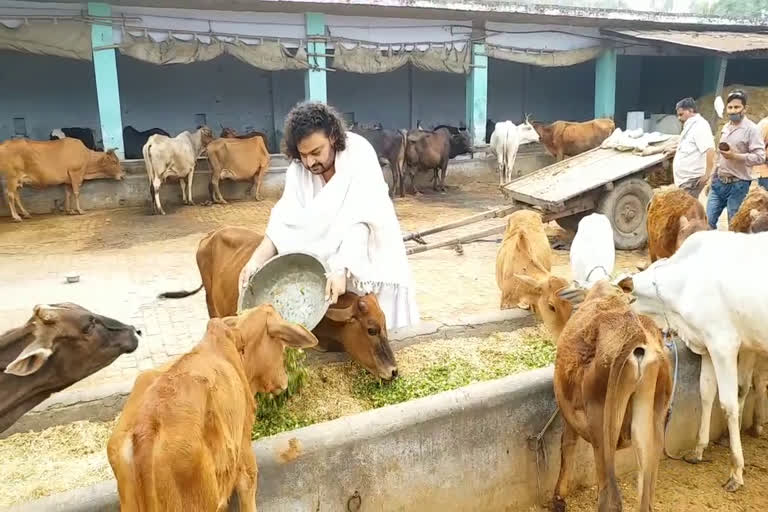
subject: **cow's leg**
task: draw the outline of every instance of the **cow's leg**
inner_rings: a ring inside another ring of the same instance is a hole
[[[755,400],[753,422],[749,433],[755,437],[761,436],[765,420],[766,398],[766,388],[768,388],[768,373],[762,363],[759,363],[753,374],[753,382],[755,393]]]
[[[414,168],[410,168],[409,171],[410,179],[413,192],[415,196],[421,196],[422,194],[418,189],[416,185],[415,179],[416,175],[416,171]]]
[[[159,196],[159,192],[162,181],[158,177],[154,178],[152,183],[154,190],[154,203],[157,211],[159,211],[162,215],[166,215],[162,207]]]
[[[700,383],[701,411],[700,422],[697,440],[697,444],[692,454],[684,456],[684,460],[692,464],[697,464],[703,460],[703,451],[709,445],[711,415],[715,397],[718,390],[717,382],[711,357],[707,351],[701,357]]]
[[[16,183],[8,181],[7,185],[6,194],[6,199],[8,203],[10,212],[12,217],[15,222],[21,222],[22,219],[17,212],[16,209],[17,202],[16,197],[18,193],[18,189]]]
[[[632,397],[631,437],[638,468],[638,494],[639,512],[652,512],[653,486],[655,475],[663,446],[658,443],[657,426],[655,411],[655,393],[659,370],[659,364],[645,366],[646,367]],[[660,364],[665,364],[662,360]]]
[[[253,179],[254,181],[252,188],[255,186],[255,193],[253,197],[255,201],[262,201],[263,199],[261,192],[261,187],[263,180],[264,176],[267,171],[267,166],[263,165],[257,172]]]
[[[568,488],[572,466],[574,452],[579,437],[577,433],[570,425],[567,421],[564,421],[564,429],[561,438],[561,464],[552,502],[552,508],[553,512],[565,512],[566,508],[566,504],[564,499],[568,494]]]
[[[180,177],[178,182],[180,187],[182,198],[182,203],[186,205],[187,203],[185,178]]]
[[[192,192],[193,188],[193,184],[194,168],[189,172],[186,179],[187,185],[187,195],[188,205],[195,205],[193,198],[193,194]]]
[[[445,184],[445,180],[447,171],[448,161],[446,160],[442,165],[440,171],[441,174],[440,179],[440,189],[443,193],[444,192],[446,191]]]
[[[727,491],[734,492],[743,486],[743,472],[744,462],[740,436],[739,421],[739,396],[738,361],[738,349],[731,349],[727,347],[738,347],[738,340],[734,339],[712,340],[719,343],[718,347],[724,347],[710,353],[715,374],[721,407],[727,420],[731,450],[731,474],[724,486]]]
[[[82,215],[85,213],[80,206],[79,199],[80,191],[80,187],[81,183],[79,183],[75,180],[72,180],[71,187],[72,192],[74,197],[74,210],[71,214],[77,214]]]
[[[256,512],[256,504],[255,504],[257,484],[257,476],[258,472],[255,460],[250,444],[250,438],[241,449],[241,460],[239,466],[239,474],[235,486],[235,491],[238,495],[239,509],[242,512]]]
[[[25,209],[22,203],[21,198],[21,192],[20,188],[16,188],[13,195],[18,212],[22,218],[27,219],[31,217],[30,213]]]
[[[737,369],[738,383],[739,424],[740,431],[743,426],[743,415],[746,398],[751,387],[753,374],[755,367],[756,355],[754,351],[742,349],[738,357]]]

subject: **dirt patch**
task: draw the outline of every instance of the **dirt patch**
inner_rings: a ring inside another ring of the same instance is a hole
[[[730,452],[728,448],[715,444],[711,445],[705,452],[705,457],[712,461],[694,466],[681,461],[666,459],[662,461],[658,477],[654,507],[657,512],[700,511],[744,512],[759,510],[768,504],[768,464],[764,455],[768,452],[768,436],[757,439],[742,433],[742,440],[745,459],[745,487],[735,493],[728,493],[721,486],[728,479],[730,464]],[[566,498],[568,512],[593,512],[596,508],[598,490],[594,487],[579,489]],[[620,479],[620,486],[625,510],[634,510],[636,506],[636,472]],[[549,510],[544,508],[535,508],[536,511]]]

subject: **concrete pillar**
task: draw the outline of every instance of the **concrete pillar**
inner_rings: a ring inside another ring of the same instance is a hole
[[[100,122],[103,144],[105,149],[114,148],[119,158],[124,159],[124,147],[122,133],[121,109],[115,48],[99,49],[97,48],[114,44],[112,25],[106,25],[92,24],[92,33],[93,61],[97,93]],[[88,14],[92,16],[111,16],[111,8],[108,4],[96,2],[88,2]]]
[[[616,50],[611,48],[602,53],[598,58],[596,63],[595,82],[595,118],[614,118],[615,114],[616,81],[617,59]]]
[[[325,53],[326,51],[326,46],[325,42],[316,42],[308,41],[307,47],[309,67],[305,77],[305,97],[307,100],[327,102],[326,61]],[[320,13],[305,13],[306,29],[306,33],[308,37],[315,36],[325,37],[325,21],[324,14]]]
[[[485,133],[487,114],[487,91],[488,59],[485,50],[485,45],[481,43],[472,43],[472,66],[467,77],[465,96],[466,96],[466,121],[472,144],[476,145],[485,143]]]

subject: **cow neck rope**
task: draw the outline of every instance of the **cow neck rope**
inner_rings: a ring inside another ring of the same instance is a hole
[[[679,355],[676,341],[670,335],[670,326],[666,311],[666,305],[660,294],[656,273],[658,269],[658,264],[653,271],[653,278],[652,282],[656,295],[662,306],[662,311],[666,327],[662,330],[663,338],[663,342],[668,349],[674,349],[675,361],[674,368],[672,393],[670,403],[665,420],[663,449],[666,456],[674,460],[681,460],[683,457],[676,457],[671,455],[668,450],[666,444],[666,439],[672,408],[674,401],[676,389],[676,384],[678,377]]]
[[[607,271],[602,265],[598,265],[598,266],[593,267],[587,275],[586,280],[587,283],[589,283],[589,280],[593,272],[598,269],[602,269],[605,272],[606,276],[610,276],[610,275]]]

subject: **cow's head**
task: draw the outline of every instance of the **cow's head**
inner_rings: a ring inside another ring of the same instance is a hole
[[[768,231],[768,212],[761,212],[756,209],[750,209],[750,224],[749,233],[757,233],[761,232]]]
[[[213,132],[209,126],[203,125],[198,128],[199,132],[200,132],[201,140],[203,148],[207,146],[213,139],[214,141],[214,136]]]
[[[709,230],[709,226],[706,220],[701,218],[697,218],[689,220],[686,216],[681,216],[678,223],[678,231],[675,250],[678,250],[687,238],[696,232]]]
[[[105,178],[121,180],[126,177],[114,148],[109,150],[103,152],[95,151],[91,151],[89,156],[90,160],[86,173],[87,178],[91,179],[98,178]]]
[[[520,145],[525,144],[539,142],[540,138],[539,134],[532,124],[529,121],[527,116],[525,121],[519,125],[517,127],[519,142]]]
[[[348,293],[339,298],[337,303],[329,308],[325,316],[333,328],[336,341],[342,345],[345,351],[354,360],[375,376],[384,380],[392,380],[397,376],[398,372],[396,360],[388,340],[385,316],[374,294],[369,294],[360,297],[354,294]]]
[[[137,348],[139,331],[114,319],[94,313],[76,304],[63,303],[48,305],[36,305],[32,316],[25,325],[0,335],[0,366],[3,372],[0,376],[0,431],[4,431],[23,414],[53,394],[79,381],[112,363],[120,355],[133,352]]]
[[[221,139],[222,138],[234,138],[238,135],[236,130],[232,128],[223,128],[220,134]]]
[[[543,143],[551,142],[553,135],[553,128],[551,124],[550,125],[534,121],[530,123],[539,136],[539,140]]]
[[[469,133],[466,129],[461,130],[456,134],[451,136],[451,145],[453,150],[452,152],[457,155],[469,153],[471,150],[471,145]]]
[[[286,389],[288,380],[284,365],[284,347],[307,348],[317,345],[317,338],[309,331],[302,326],[285,321],[271,305],[262,305],[244,311],[236,316],[209,320],[207,330],[221,336],[231,336],[243,359],[244,367],[252,393],[278,393]]]
[[[521,296],[530,305],[533,312],[545,325],[556,341],[557,340],[573,311],[573,305],[566,299],[558,295],[569,287],[568,282],[564,279],[551,275],[543,279],[538,280],[526,275],[515,274],[515,277],[523,284]]]

